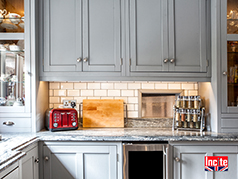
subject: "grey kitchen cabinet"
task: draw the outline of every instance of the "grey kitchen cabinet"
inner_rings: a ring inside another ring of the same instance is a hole
[[[38,147],[38,143],[36,143],[31,145],[22,151],[26,153],[26,157],[25,155],[19,162],[20,169],[21,173],[20,175],[22,179],[38,179],[39,177],[39,162]]]
[[[185,0],[175,0],[177,1],[170,0],[166,1],[158,0],[151,0],[147,1],[143,0],[130,0],[128,4],[128,11],[129,25],[126,29],[129,31],[128,52],[130,63],[130,75],[133,76],[133,72],[142,72],[150,74],[157,72],[169,72],[170,74],[166,74],[163,76],[178,76],[171,73],[187,73],[181,75],[185,77],[189,73],[201,73],[197,76],[209,76],[209,70],[208,66],[210,62],[210,44],[209,37],[210,25],[209,14],[210,2],[206,0],[193,0],[189,1]],[[134,73],[138,76],[144,73]],[[157,75],[163,75],[163,74],[157,73]]]
[[[121,29],[122,13],[121,0],[44,0],[44,47],[43,72],[82,72],[80,71],[88,72],[121,72],[122,44]]]
[[[118,179],[122,178],[122,160],[121,143],[107,143],[79,142],[81,143],[73,142],[46,142],[43,146],[42,152],[44,161],[43,166],[43,179],[49,179],[65,178],[69,179],[71,178],[78,179],[114,179]]]
[[[237,164],[238,160],[238,148],[237,143],[225,143],[227,144],[221,143],[203,143],[205,142],[199,143],[200,142],[194,143],[182,143],[177,142],[172,143],[173,147],[174,167],[173,174],[175,179],[199,179],[204,178],[211,179],[238,178]],[[228,171],[222,172],[215,172],[205,171],[205,156],[228,156]]]
[[[32,109],[34,105],[32,105],[32,95],[33,91],[32,88],[33,76],[35,75],[33,66],[34,62],[34,39],[32,31],[33,25],[33,21],[31,21],[34,17],[34,5],[35,1],[29,0],[12,0],[10,1],[5,1],[0,4],[0,9],[6,9],[7,13],[14,13],[18,14],[18,18],[10,20],[8,18],[3,20],[11,25],[3,27],[5,22],[1,21],[0,36],[1,51],[0,52],[1,79],[0,86],[0,94],[1,100],[7,99],[7,102],[1,104],[0,109],[0,132],[30,132],[34,131],[34,126],[32,120]],[[14,23],[7,21],[13,21]]]
[[[221,59],[220,66],[221,64],[220,77],[221,81],[219,82],[219,86],[221,89],[220,94],[221,92],[220,98],[221,104],[217,105],[222,109],[219,111],[220,116],[219,125],[219,130],[222,132],[236,132],[238,129],[238,120],[237,116],[238,110],[238,36],[237,29],[238,31],[237,21],[238,17],[234,13],[236,12],[238,3],[233,0],[227,0],[225,1],[221,1],[221,48]]]
[[[210,1],[206,0],[175,0],[95,0],[44,0],[41,5],[42,11],[42,17],[41,36],[43,40],[41,46],[40,79],[43,81],[98,80],[169,80],[191,81],[210,81],[210,6]]]

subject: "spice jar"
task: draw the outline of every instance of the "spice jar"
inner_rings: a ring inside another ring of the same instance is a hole
[[[193,122],[197,122],[198,120],[198,110],[194,109],[193,112]]]
[[[181,109],[180,111],[181,117],[181,121],[185,121],[186,119],[186,110],[185,109]]]
[[[195,96],[194,99],[194,107],[195,109],[199,109],[200,96]]]
[[[180,121],[180,110],[178,109],[176,109],[175,118],[176,121]]]
[[[189,127],[192,128],[194,128],[194,124],[191,120],[189,123]]]
[[[176,107],[179,108],[181,107],[181,96],[177,96],[176,103]]]
[[[201,121],[199,121],[195,123],[195,128],[200,129],[200,127]]]
[[[187,121],[183,121],[183,128],[187,128],[188,126],[188,125]]]
[[[188,100],[188,96],[183,96],[183,103],[182,108],[186,108],[187,106]]]
[[[188,106],[186,106],[190,109],[192,109],[194,105],[194,97],[193,96],[189,96],[188,99]]]
[[[187,112],[187,122],[193,121],[192,120],[192,110],[188,109]]]

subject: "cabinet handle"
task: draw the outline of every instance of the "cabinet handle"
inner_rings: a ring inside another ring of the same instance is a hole
[[[45,161],[48,161],[49,159],[49,157],[47,155],[45,158]]]
[[[36,158],[35,161],[35,163],[39,163],[39,158]]]
[[[168,59],[164,59],[163,62],[166,63],[168,62]]]
[[[174,63],[175,61],[175,59],[170,59],[170,63]]]
[[[85,58],[83,60],[85,64],[88,60],[88,58]]]
[[[175,156],[175,161],[178,162],[180,162],[180,158],[176,157]]]
[[[227,71],[224,71],[223,74],[225,77],[227,75]]]
[[[82,61],[82,59],[81,58],[77,58],[77,61],[78,63]]]
[[[5,121],[7,122],[3,122],[3,125],[9,126],[13,126],[14,124],[14,122],[10,121]]]

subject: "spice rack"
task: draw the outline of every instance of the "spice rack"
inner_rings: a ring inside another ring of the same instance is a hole
[[[172,125],[173,130],[177,129],[178,130],[195,131],[199,131],[202,132],[205,128],[205,118],[204,120],[205,108],[203,107],[201,107],[201,100],[200,96],[177,96],[177,98],[175,102],[175,105],[173,109],[174,110],[173,121],[173,127]]]

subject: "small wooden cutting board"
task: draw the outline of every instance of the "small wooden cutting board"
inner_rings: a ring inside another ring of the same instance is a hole
[[[124,111],[123,100],[119,99],[86,99],[84,100],[83,101],[83,127],[124,127]]]

